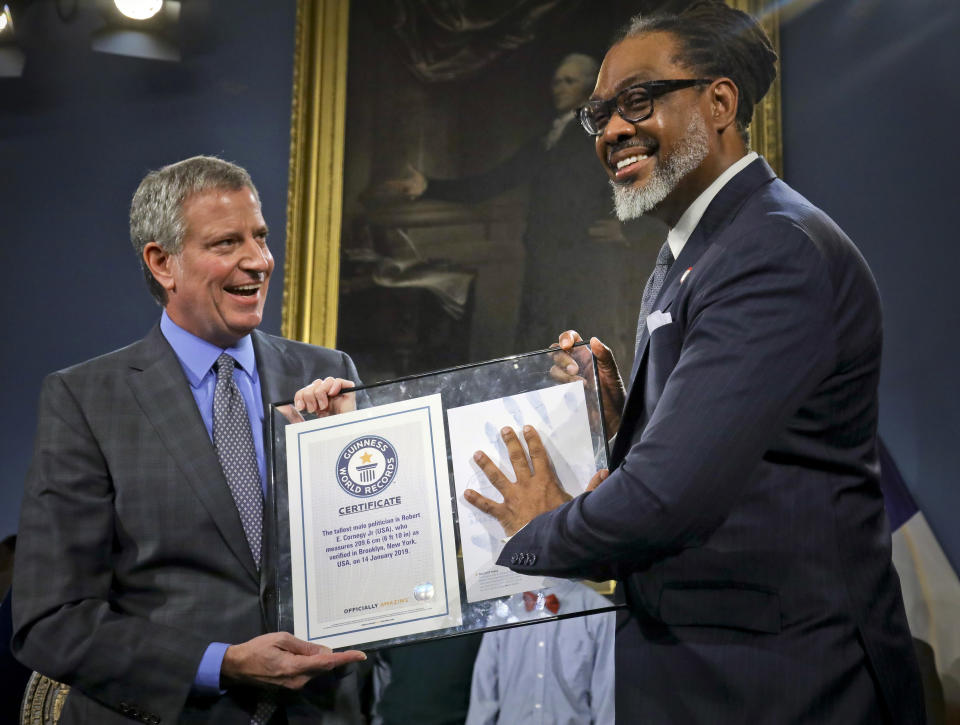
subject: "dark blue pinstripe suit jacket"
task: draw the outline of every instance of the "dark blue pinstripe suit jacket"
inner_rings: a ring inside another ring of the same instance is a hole
[[[644,340],[611,458],[611,476],[596,490],[534,520],[508,543],[499,562],[506,565],[514,553],[535,554],[535,564],[511,567],[524,573],[624,580],[631,613],[617,633],[617,716],[620,723],[796,723],[923,722],[923,700],[897,576],[891,564],[889,531],[878,482],[876,442],[878,382],[882,339],[880,301],[875,281],[859,252],[832,220],[781,181],[760,158],[734,177],[716,196],[669,273],[655,308],[670,313],[672,320]]]

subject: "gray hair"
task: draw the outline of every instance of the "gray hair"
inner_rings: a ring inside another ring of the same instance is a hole
[[[585,79],[595,82],[599,69],[599,62],[591,56],[581,53],[571,53],[564,57],[557,66],[557,68],[569,63],[575,65],[579,68]]]
[[[183,214],[183,203],[193,195],[210,190],[238,190],[249,187],[259,205],[259,195],[248,172],[238,165],[210,156],[195,156],[148,173],[141,182],[132,199],[130,211],[130,237],[152,296],[162,306],[166,305],[167,297],[166,292],[153,276],[143,257],[144,247],[154,241],[168,254],[175,255],[181,252],[186,229]]]

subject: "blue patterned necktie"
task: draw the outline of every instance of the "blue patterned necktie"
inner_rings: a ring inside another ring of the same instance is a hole
[[[226,353],[222,353],[215,363],[216,379],[213,408],[213,438],[219,461],[238,511],[251,554],[258,569],[261,561],[261,550],[263,503],[260,474],[247,410],[239,389],[233,379],[235,360]],[[266,725],[276,710],[277,705],[273,697],[267,694],[259,699],[250,721],[250,725]]]
[[[653,271],[648,279],[643,293],[637,327],[636,344],[638,351],[646,329],[646,318],[650,315],[674,259],[668,242],[664,242],[659,252]]]
[[[263,508],[263,501],[260,477],[248,414],[242,397],[233,379],[234,359],[226,353],[222,353],[215,363],[216,375],[213,410],[213,439],[221,466],[240,516],[245,535],[254,561],[259,569],[261,555],[261,543]]]

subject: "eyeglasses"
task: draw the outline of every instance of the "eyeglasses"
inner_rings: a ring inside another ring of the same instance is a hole
[[[577,110],[581,125],[590,136],[600,136],[610,119],[614,108],[626,122],[637,123],[650,117],[653,112],[653,102],[655,98],[674,91],[698,85],[713,83],[711,79],[679,79],[675,80],[659,80],[640,83],[629,87],[619,92],[614,98],[606,100],[591,101]]]

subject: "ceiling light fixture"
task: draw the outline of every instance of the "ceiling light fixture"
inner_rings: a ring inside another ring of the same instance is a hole
[[[174,0],[98,0],[98,7],[106,23],[103,27],[93,33],[91,44],[94,51],[156,60],[179,61],[181,57],[180,49],[176,34],[182,4]]]
[[[129,18],[135,20],[146,20],[155,16],[163,7],[163,0],[114,0],[114,4],[121,14]]]
[[[0,77],[21,77],[26,57],[16,43],[13,17],[8,4],[3,4],[0,13]]]

